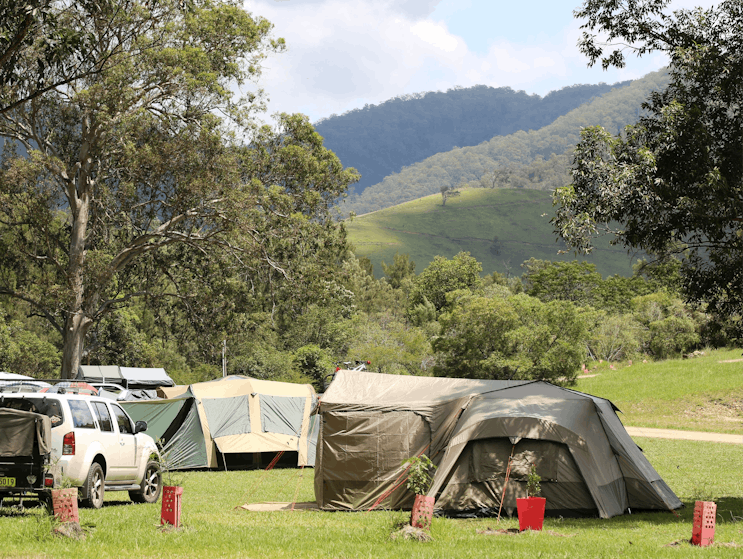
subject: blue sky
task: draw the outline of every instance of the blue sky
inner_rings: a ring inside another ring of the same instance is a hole
[[[542,95],[559,88],[579,83],[615,82],[640,77],[665,65],[668,60],[661,54],[651,54],[640,59],[630,58],[626,68],[604,72],[600,67],[587,68],[586,60],[577,49],[580,22],[574,19],[572,13],[581,4],[581,0],[488,0],[245,0],[245,6],[252,14],[263,16],[274,24],[274,35],[287,39],[287,52],[267,58],[259,84],[269,96],[269,112],[301,112],[309,115],[312,121],[369,104],[376,104],[399,95],[483,84],[495,87],[506,86]],[[710,0],[672,0],[670,9],[712,6],[717,2]]]

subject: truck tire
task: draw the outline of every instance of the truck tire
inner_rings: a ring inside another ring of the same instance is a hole
[[[91,466],[84,485],[82,488],[82,497],[81,501],[83,506],[91,508],[99,509],[103,506],[105,487],[105,479],[102,467],[99,463],[95,462]]]
[[[138,503],[156,503],[161,493],[162,485],[162,480],[160,466],[158,462],[150,459],[146,466],[143,478],[139,490],[133,491],[129,491],[129,495],[132,501]]]

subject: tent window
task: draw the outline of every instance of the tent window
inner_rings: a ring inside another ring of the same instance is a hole
[[[276,396],[261,394],[260,396],[261,420],[263,432],[269,432],[295,436],[300,437],[306,399],[305,397],[294,397]]]
[[[208,425],[212,438],[249,433],[251,432],[251,428],[249,412],[249,395],[226,398],[202,398],[202,404],[206,413]]]

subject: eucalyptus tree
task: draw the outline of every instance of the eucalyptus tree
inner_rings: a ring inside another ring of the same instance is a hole
[[[13,108],[0,114],[0,134],[7,139],[0,175],[0,294],[22,300],[57,329],[63,340],[62,377],[74,376],[84,352],[86,335],[102,317],[140,297],[159,295],[158,301],[179,301],[194,313],[225,302],[225,293],[260,292],[274,302],[286,285],[306,285],[312,282],[324,256],[343,252],[346,238],[333,222],[329,208],[357,176],[327,151],[305,117],[280,115],[277,128],[256,125],[254,114],[263,107],[261,90],[252,85],[261,73],[261,62],[269,52],[283,51],[284,40],[272,38],[270,22],[245,11],[239,0],[120,0],[71,3],[52,13],[69,29],[88,33],[85,56],[98,64],[97,71],[74,78],[29,99],[13,88],[3,90]],[[20,56],[15,72],[22,74],[39,56]],[[23,157],[13,151],[16,144],[26,148]],[[232,92],[239,87],[248,91],[243,98]]]
[[[584,253],[592,251],[592,237],[603,231],[615,235],[615,242],[661,256],[677,254],[682,257],[682,284],[688,300],[706,302],[710,311],[737,319],[739,333],[743,335],[743,150],[743,8],[741,1],[724,1],[709,9],[680,10],[670,14],[665,11],[669,0],[586,0],[576,16],[587,19],[581,48],[592,64],[600,61],[603,67],[623,66],[627,50],[641,55],[653,51],[665,51],[670,57],[670,83],[664,91],[655,92],[644,106],[647,114],[617,137],[600,127],[586,128],[576,149],[570,186],[555,190],[554,200],[558,208],[553,224],[568,245]]]

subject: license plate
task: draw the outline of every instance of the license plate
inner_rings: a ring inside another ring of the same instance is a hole
[[[9,487],[15,487],[16,485],[16,478],[12,477],[0,477],[0,486]]]

